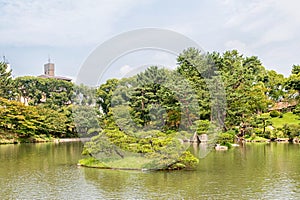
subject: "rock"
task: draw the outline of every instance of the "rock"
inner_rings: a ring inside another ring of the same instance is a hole
[[[217,144],[215,148],[217,151],[224,151],[228,150],[228,147],[226,146],[222,146],[219,144]]]

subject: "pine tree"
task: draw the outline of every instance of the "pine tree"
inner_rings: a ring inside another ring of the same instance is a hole
[[[2,97],[8,99],[12,98],[13,94],[13,87],[12,82],[13,82],[11,74],[11,70],[8,70],[8,67],[6,63],[0,62],[0,97]]]

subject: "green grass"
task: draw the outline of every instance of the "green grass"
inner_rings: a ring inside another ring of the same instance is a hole
[[[79,163],[80,165],[88,167],[103,168],[107,168],[126,169],[134,169],[138,170],[142,169],[144,165],[152,161],[144,157],[126,157],[122,159],[113,160],[105,162],[106,163],[101,162],[94,158],[85,158],[80,160]]]
[[[280,128],[283,127],[284,124],[298,124],[300,123],[300,119],[299,116],[296,115],[291,112],[290,112],[283,114],[283,117],[281,118],[277,117],[275,118],[271,118],[270,121],[274,124],[272,125],[276,128]]]
[[[144,165],[150,162],[152,160],[142,157],[125,157],[125,158],[117,160],[110,162],[105,163],[112,168],[120,168],[137,169],[142,169]]]
[[[99,161],[92,157],[88,157],[90,158],[86,158],[79,160],[79,164],[83,166],[89,167],[102,168],[108,168],[108,166],[103,163],[99,162]]]
[[[255,142],[255,141],[258,142],[266,142],[269,140],[267,139],[262,137],[256,136],[254,137],[244,138],[247,140],[249,140]]]

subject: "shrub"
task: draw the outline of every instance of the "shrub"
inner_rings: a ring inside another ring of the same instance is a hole
[[[273,118],[278,117],[282,114],[281,113],[275,110],[274,110],[270,112],[270,116]]]
[[[227,143],[230,143],[234,142],[234,135],[230,132],[224,132],[226,133],[222,133],[218,136],[217,143],[218,143],[223,145]]]
[[[297,105],[295,109],[293,110],[293,114],[298,114],[299,116],[300,112],[300,105]]]
[[[283,129],[283,133],[288,137],[291,139],[293,139],[295,137],[300,135],[300,125],[294,124],[285,124],[282,129]]]

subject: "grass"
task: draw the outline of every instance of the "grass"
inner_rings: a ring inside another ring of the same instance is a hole
[[[120,168],[137,169],[142,169],[144,165],[150,162],[151,160],[148,159],[143,157],[125,157],[125,158],[117,160],[111,162],[107,162],[107,166],[108,165],[113,168]]]
[[[275,118],[271,118],[270,121],[274,124],[272,125],[276,128],[280,128],[284,126],[284,124],[299,124],[300,122],[299,116],[296,115],[291,112],[290,112],[283,114],[283,117],[281,118],[277,117]]]
[[[85,166],[87,167],[102,168],[109,168],[108,166],[103,163],[92,157],[88,157],[90,158],[86,158],[79,160],[79,165]]]
[[[259,136],[255,136],[255,137],[244,138],[247,140],[255,142],[266,142],[269,140],[267,139]]]
[[[125,169],[134,169],[139,170],[143,169],[143,166],[151,161],[151,160],[148,159],[144,157],[126,157],[122,159],[113,160],[105,162],[101,162],[94,158],[90,157],[89,158],[85,158],[80,160],[79,163],[80,165],[88,167],[102,168],[106,168]]]

